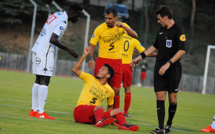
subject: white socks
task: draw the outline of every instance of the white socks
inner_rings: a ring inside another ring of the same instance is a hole
[[[212,123],[211,126],[214,130],[215,128],[215,115]]]
[[[48,94],[48,86],[44,85],[40,85],[38,89],[38,111],[39,113],[43,113],[44,112],[44,108]]]
[[[32,107],[33,111],[37,111],[38,101],[38,89],[40,85],[36,83],[35,82],[32,88]]]

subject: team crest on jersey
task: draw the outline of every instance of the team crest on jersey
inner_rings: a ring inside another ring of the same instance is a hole
[[[184,34],[183,33],[180,37],[180,41],[186,41],[186,38]]]
[[[62,30],[64,29],[63,26],[60,26],[59,29]]]
[[[166,46],[167,48],[171,48],[172,46],[172,40],[166,40]]]

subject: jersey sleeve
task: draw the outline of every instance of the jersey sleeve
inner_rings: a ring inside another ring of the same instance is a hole
[[[98,27],[95,29],[90,41],[91,44],[96,45],[98,41],[100,36],[99,27]]]
[[[186,37],[181,27],[178,27],[178,31],[176,36],[177,36],[178,49],[181,50],[185,50],[185,45]]]
[[[107,98],[107,104],[109,105],[113,105],[114,101],[114,98],[115,94],[112,88],[110,86],[110,90],[111,89],[108,97]]]
[[[90,74],[86,73],[82,71],[81,70],[81,75],[78,77],[83,80],[84,80],[85,83],[93,77],[95,77]]]
[[[135,47],[140,53],[144,51],[145,49],[138,40],[135,40]]]
[[[64,34],[65,31],[67,27],[67,24],[63,22],[60,22],[55,28],[53,33],[54,33],[59,36],[62,36],[60,35]]]

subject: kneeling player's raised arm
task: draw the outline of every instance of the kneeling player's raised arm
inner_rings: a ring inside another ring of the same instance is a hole
[[[81,71],[80,68],[82,64],[82,63],[87,56],[90,52],[90,47],[86,47],[88,48],[85,48],[84,54],[82,55],[78,61],[74,66],[72,69],[73,72],[79,77],[81,75]]]

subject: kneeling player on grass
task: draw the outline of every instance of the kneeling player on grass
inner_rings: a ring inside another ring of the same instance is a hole
[[[87,56],[90,52],[90,47],[86,47],[84,53],[77,63],[74,66],[72,70],[80,79],[84,80],[84,87],[82,91],[76,106],[74,110],[74,117],[76,122],[80,123],[84,123],[95,124],[95,127],[101,127],[112,123],[116,120],[112,117],[115,116],[117,122],[120,130],[121,129],[134,131],[138,131],[139,127],[135,125],[127,125],[126,120],[122,111],[123,110],[117,109],[111,109],[113,108],[114,98],[114,92],[107,82],[114,74],[114,71],[112,67],[108,64],[106,64],[99,70],[96,78],[90,74],[84,72],[80,70],[79,70],[81,65],[83,61]],[[107,98],[108,107],[106,112],[104,112],[104,108],[101,105],[104,99],[105,99]]]

